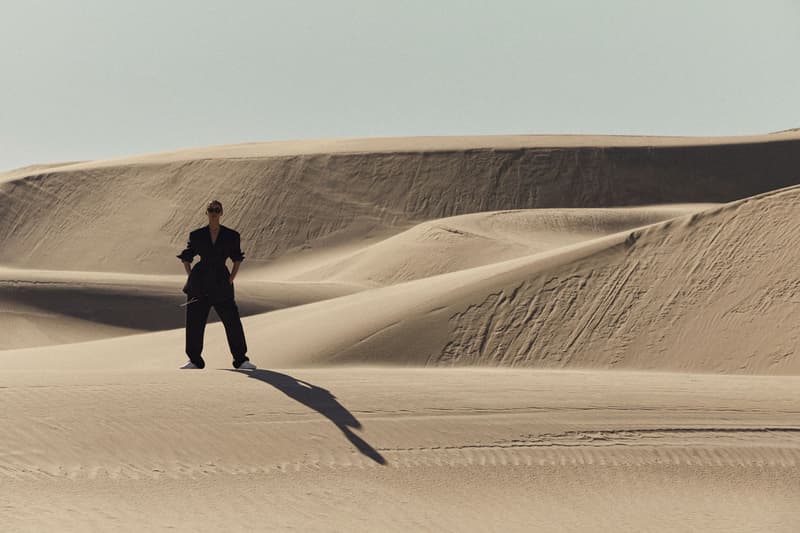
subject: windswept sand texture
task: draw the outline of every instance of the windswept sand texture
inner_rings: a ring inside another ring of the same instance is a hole
[[[101,161],[35,165],[0,175],[0,423],[0,531],[87,530],[276,531],[800,531],[800,360],[798,346],[800,235],[800,131],[768,135],[737,138],[551,137],[542,136],[321,140],[199,148]],[[183,360],[183,269],[176,257],[191,229],[205,224],[204,203],[218,197],[226,208],[222,223],[240,231],[245,259],[235,287],[255,372],[232,371],[224,332],[215,315],[206,330],[204,371],[178,371]]]

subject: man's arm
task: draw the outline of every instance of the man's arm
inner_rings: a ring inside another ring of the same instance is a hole
[[[197,252],[191,239],[191,232],[190,234],[185,247],[183,251],[175,257],[180,259],[184,266],[187,275],[189,275],[191,271],[191,263]]]
[[[242,261],[244,260],[244,254],[241,250],[240,245],[240,237],[239,232],[235,233],[229,256],[233,262],[233,268],[230,275],[230,282],[232,283],[238,271]]]
[[[237,273],[242,262],[243,261],[234,261],[233,264],[233,268],[230,275],[230,280],[232,283],[234,279],[237,274]]]

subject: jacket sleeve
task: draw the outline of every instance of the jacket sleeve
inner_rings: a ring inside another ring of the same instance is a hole
[[[235,234],[230,247],[229,256],[233,262],[240,262],[244,260],[244,254],[241,250],[240,245],[240,235],[237,231]]]
[[[196,249],[193,245],[190,232],[189,238],[187,241],[185,249],[179,254],[176,257],[184,261],[191,263],[193,259],[197,253]]]

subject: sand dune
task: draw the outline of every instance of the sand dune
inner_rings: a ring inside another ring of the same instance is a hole
[[[225,220],[240,231],[248,247],[250,264],[275,260],[290,251],[313,248],[321,241],[360,227],[363,232],[404,229],[423,221],[477,212],[539,208],[602,207],[701,202],[726,202],[794,184],[800,164],[800,134],[788,133],[758,137],[715,139],[713,144],[691,139],[516,136],[303,143],[269,143],[192,150],[54,167],[0,183],[0,193],[5,199],[0,225],[8,230],[0,235],[0,264],[28,268],[174,274],[174,248],[182,246],[189,229],[204,224],[203,208],[208,198],[219,198],[228,209]]]
[[[797,332],[792,319],[798,313],[794,269],[798,239],[792,215],[800,201],[800,188],[790,188],[648,227],[640,231],[618,234],[575,246],[560,253],[534,256],[487,267],[480,279],[462,284],[455,279],[446,290],[427,293],[425,320],[411,312],[405,317],[391,316],[380,336],[367,339],[335,355],[339,358],[366,361],[391,357],[410,363],[530,365],[539,367],[626,368],[714,372],[798,374],[800,359],[796,356]],[[423,332],[431,339],[428,344],[409,347],[399,339],[415,338]]]
[[[0,524],[9,531],[113,529],[373,531],[377,530],[502,531],[796,531],[800,528],[798,466],[800,459],[800,359],[796,354],[798,234],[793,216],[800,202],[800,134],[790,131],[743,138],[682,138],[539,136],[324,140],[207,147],[97,161],[35,165],[0,175],[0,356],[0,418],[5,428],[0,453]],[[225,204],[224,224],[240,230],[246,258],[235,287],[251,357],[259,371],[233,372],[222,324],[212,318],[205,335],[206,371],[177,371],[183,360],[183,269],[175,257],[190,230],[205,223],[200,210],[211,196]]]
[[[389,364],[479,364],[547,367],[622,368],[740,373],[797,374],[799,365],[792,348],[795,331],[784,322],[794,315],[790,280],[792,220],[787,217],[800,193],[794,188],[654,225],[637,232],[621,232],[542,253],[366,291],[244,319],[254,346],[265,346],[265,359],[278,365],[362,363]],[[92,348],[67,347],[51,349],[50,353],[71,353],[79,348],[85,356],[74,364],[84,365]],[[137,359],[136,365],[163,365],[159,355],[154,360]],[[183,331],[174,330],[169,345],[179,346]],[[225,353],[222,337],[214,347]],[[736,261],[728,257],[730,250],[737,250]],[[156,346],[164,341],[160,336],[151,340]],[[105,345],[92,344],[104,352]]]
[[[626,228],[635,228],[648,221],[661,220],[707,208],[713,204],[689,204],[643,208],[568,210],[549,209],[471,214],[422,223],[392,237],[369,245],[371,238],[360,234],[335,242],[328,241],[321,251],[290,254],[273,264],[244,273],[238,285],[238,301],[243,317],[339,296],[368,288],[455,271],[556,248]],[[174,291],[183,281],[181,276],[38,270],[0,267],[4,289],[0,295],[0,332],[5,340],[4,349],[49,345],[113,337],[143,332],[181,328],[184,322],[183,295]]]
[[[692,204],[643,208],[591,209],[544,209],[507,211],[471,214],[424,222],[398,235],[363,248],[295,277],[300,280],[332,280],[379,285],[387,285],[480,266],[543,252],[654,222],[709,208],[714,204]]]

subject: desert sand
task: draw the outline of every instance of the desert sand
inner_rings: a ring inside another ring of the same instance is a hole
[[[34,165],[0,174],[0,422],[0,530],[5,531],[279,531],[800,531],[800,334],[795,317],[800,316],[800,218],[800,131],[727,138],[580,136],[433,137],[272,142],[198,148],[104,160]],[[205,335],[205,370],[184,370],[184,269],[177,258],[189,231],[207,223],[203,208],[214,197],[224,204],[222,224],[240,231],[245,255],[235,288],[254,371],[234,371],[222,326],[212,311]]]

